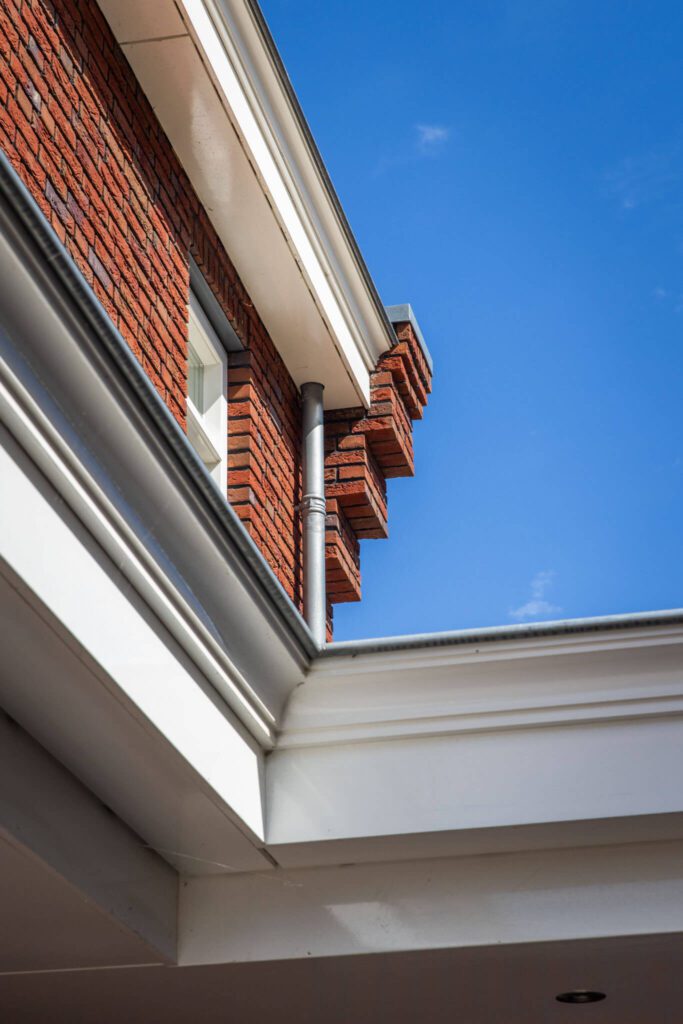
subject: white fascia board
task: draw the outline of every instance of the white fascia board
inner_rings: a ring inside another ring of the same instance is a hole
[[[683,898],[683,842],[673,842],[512,854],[490,857],[424,860],[404,863],[363,865],[276,872],[270,875],[195,879],[181,889],[179,921],[179,964],[187,965],[389,953],[651,934],[681,933],[680,905]]]
[[[274,116],[288,113],[283,101],[282,87],[272,74],[272,67],[257,35],[253,20],[247,18],[244,1],[213,3],[209,0],[182,0],[182,7],[209,69],[276,213],[286,237],[314,295],[325,323],[366,403],[370,401],[364,376],[373,370],[379,355],[391,346],[384,323],[378,340],[377,322],[369,345],[367,325],[359,322],[360,308],[350,303],[340,261],[336,259],[323,228],[323,220],[313,205],[313,197],[305,188],[303,175],[295,162],[295,151],[283,145],[293,136],[294,125],[285,126],[273,121]],[[239,28],[250,32],[250,51],[245,45]],[[296,156],[303,156],[299,138]]]
[[[150,609],[134,597],[123,574],[94,548],[86,531],[55,492],[43,484],[27,456],[2,429],[0,436],[0,468],[5,496],[0,513],[0,584],[3,612],[2,634],[3,664],[0,702],[16,719],[166,858],[191,873],[203,864],[213,868],[228,858],[214,852],[220,837],[223,852],[232,836],[245,866],[262,867],[257,849],[263,837],[262,753],[205,686],[175,646],[149,618]],[[52,633],[60,638],[53,651]]]
[[[318,151],[256,0],[206,0],[213,13],[225,23],[239,51],[246,82],[252,83],[254,100],[258,102],[263,126],[275,140],[275,153],[302,220],[310,224],[309,230],[321,262],[333,270],[329,280],[342,305],[348,304],[356,338],[368,349],[372,368],[378,359],[394,342],[394,332],[352,234]]]
[[[374,859],[378,846],[385,856],[426,855],[430,849],[491,852],[508,843],[511,832],[522,846],[528,829],[531,842],[550,846],[578,841],[590,822],[614,823],[614,835],[624,836],[624,821],[633,821],[633,836],[642,835],[640,821],[648,816],[666,830],[683,812],[683,800],[678,782],[683,766],[683,626],[675,625],[456,647],[318,659],[304,685],[293,694],[276,751],[268,759],[268,841],[271,852],[281,864],[319,863],[331,856]]]

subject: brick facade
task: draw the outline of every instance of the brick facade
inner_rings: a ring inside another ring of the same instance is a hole
[[[229,355],[228,498],[296,606],[302,605],[300,516],[300,402],[297,390],[101,11],[92,0],[0,0],[0,144],[174,417],[184,429],[186,416],[189,255],[193,256],[245,349]],[[387,536],[386,477],[413,474],[411,419],[421,416],[429,385],[429,371],[409,323],[397,331],[398,344],[381,360],[372,380],[372,409],[337,410],[326,417],[326,471],[328,503],[327,557],[330,634],[332,603],[360,599],[359,538]]]

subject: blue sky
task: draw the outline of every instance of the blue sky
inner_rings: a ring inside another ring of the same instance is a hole
[[[435,386],[424,420],[416,425],[416,478],[389,482],[390,540],[362,542],[363,602],[335,608],[336,639],[676,607],[683,600],[683,4],[661,0],[465,0],[413,3],[378,0],[263,0],[263,8],[383,301],[412,304],[435,361]]]

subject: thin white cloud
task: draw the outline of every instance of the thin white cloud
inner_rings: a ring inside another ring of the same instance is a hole
[[[549,570],[543,570],[536,573],[530,583],[530,598],[521,606],[510,611],[510,617],[520,621],[525,620],[546,618],[561,612],[562,608],[549,602],[546,598],[546,592],[553,584],[555,573]]]
[[[433,153],[443,145],[449,139],[450,133],[450,128],[441,125],[420,123],[416,125],[415,129],[417,133],[417,146],[421,153]]]
[[[670,198],[680,179],[680,154],[678,147],[670,148],[644,154],[638,157],[629,157],[622,160],[605,173],[604,180],[608,191],[618,202],[623,211],[632,211],[640,207]]]
[[[451,132],[449,127],[437,124],[420,123],[413,126],[414,134],[412,146],[402,143],[401,148],[390,154],[383,156],[377,163],[373,170],[373,176],[379,176],[398,166],[410,165],[428,158],[437,156],[441,151],[450,138]]]

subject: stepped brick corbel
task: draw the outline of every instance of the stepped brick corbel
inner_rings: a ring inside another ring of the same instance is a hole
[[[332,604],[360,600],[361,591],[359,539],[388,537],[386,478],[414,475],[414,459],[412,437],[412,420],[421,419],[431,387],[431,362],[410,306],[399,306],[387,310],[395,331],[397,341],[390,351],[381,357],[371,378],[371,408],[338,409],[328,412],[325,419],[326,451],[326,495],[328,508],[326,542],[327,595],[330,625]]]

